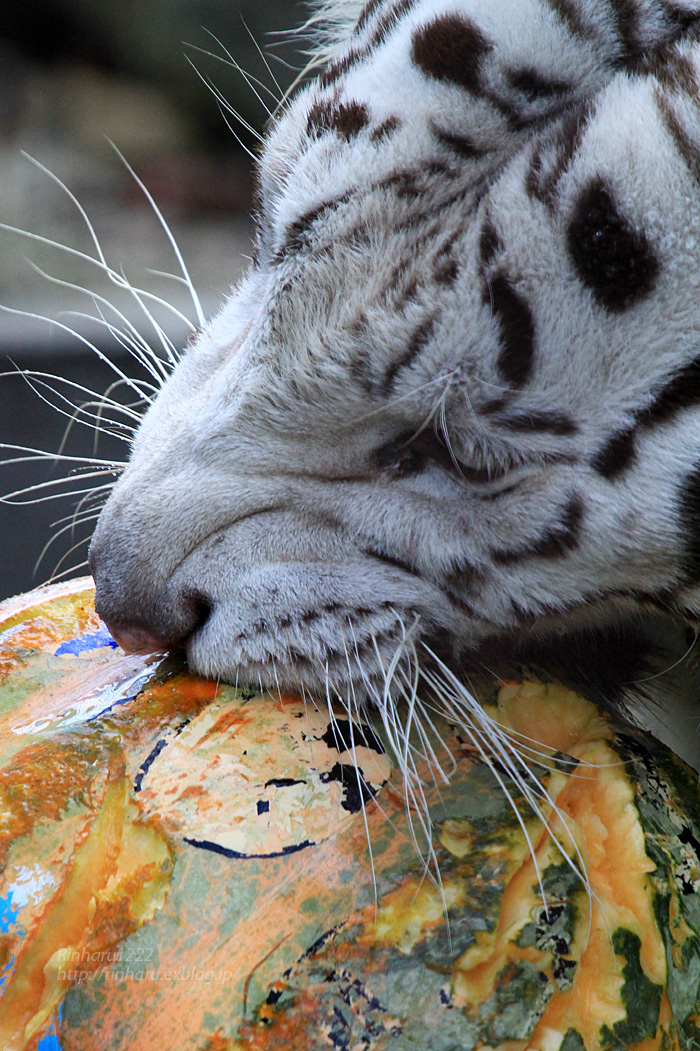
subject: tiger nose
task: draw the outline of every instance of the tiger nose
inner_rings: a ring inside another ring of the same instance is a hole
[[[102,613],[98,607],[98,602],[96,597],[96,610],[106,624],[113,638],[126,654],[145,654],[163,652],[173,648],[143,626],[118,623]]]
[[[161,594],[153,595],[142,578],[129,579],[117,562],[105,557],[94,544],[90,549],[89,564],[95,583],[95,609],[120,647],[127,653],[151,653],[182,649],[188,638],[205,623],[210,615],[212,607],[210,600],[199,591],[185,587],[165,588]]]

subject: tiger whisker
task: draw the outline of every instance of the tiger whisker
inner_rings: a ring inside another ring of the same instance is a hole
[[[58,328],[74,337],[91,351],[114,372],[138,395],[140,394],[137,382],[130,379],[116,364],[112,359],[99,350],[97,346],[76,330],[56,319],[35,312],[9,307],[0,303],[0,310],[15,315],[43,321]]]
[[[132,435],[134,429],[122,423],[106,418],[104,423],[113,427],[115,431],[108,430],[98,422],[90,422],[99,419],[96,415],[86,411],[91,403],[87,402],[77,406],[66,397],[42,380],[34,380],[30,373],[26,373],[23,377],[30,388],[37,397],[54,411],[60,415],[68,417],[69,423],[58,451],[60,454],[64,449],[69,430],[74,422],[98,431],[102,431],[127,442],[131,441],[130,437],[122,433],[114,433],[126,430]],[[37,387],[44,387],[62,401],[71,406],[72,413],[51,401]]]
[[[106,471],[91,472],[78,478],[67,478],[53,479],[22,488],[0,497],[0,503],[11,504],[18,506],[28,506],[46,501],[89,493],[94,491],[94,485],[87,489],[75,490],[44,496],[38,499],[26,501],[16,499],[16,497],[40,490],[75,481],[82,481],[86,478],[101,477],[112,472]]]
[[[53,582],[57,577],[58,571],[61,566],[71,554],[79,548],[89,543],[89,537],[84,537],[72,545],[56,563],[48,579],[47,583]]]
[[[98,520],[101,508],[96,511],[91,509],[89,512],[81,516],[70,516],[70,521],[60,529],[55,531],[42,549],[34,565],[33,570],[35,576],[40,565],[46,555],[55,542],[68,531],[73,536],[77,525]],[[73,548],[66,554],[70,554]],[[78,543],[85,542],[83,540]]]
[[[151,193],[143,182],[114,143],[108,139],[113,149],[146,198],[167,237],[186,283],[200,327],[204,327],[206,320],[201,304],[178,244],[171,230]]]
[[[204,75],[190,59],[186,56],[188,61],[200,79],[210,91],[213,95],[219,107],[236,119],[240,124],[246,130],[260,143],[264,143],[264,138],[228,101],[222,93],[208,76]]]
[[[249,73],[245,73],[243,69],[232,57],[230,53],[219,38],[205,28],[205,30],[223,50],[226,57],[215,52],[197,45],[187,42],[186,46],[191,50],[220,63],[241,73],[266,110],[269,116],[273,113],[263,101],[253,87],[251,82],[255,83],[259,88],[267,93],[277,105],[279,100],[273,91],[260,79]]]

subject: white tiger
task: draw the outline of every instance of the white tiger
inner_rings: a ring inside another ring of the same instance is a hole
[[[700,2],[689,0],[412,0],[346,0],[322,8],[327,65],[275,118],[259,163],[257,258],[219,315],[199,333],[142,421],[127,468],[102,513],[90,550],[99,611],[126,648],[184,646],[191,668],[203,674],[357,697],[377,696],[401,647],[458,670],[508,639],[552,640],[592,625],[634,623],[640,612],[689,618],[699,609],[700,550]]]

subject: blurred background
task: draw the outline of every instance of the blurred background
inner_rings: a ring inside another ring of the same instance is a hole
[[[290,32],[309,14],[302,3],[280,0],[30,0],[0,6],[0,275],[0,443],[60,453],[61,457],[41,464],[9,461],[29,454],[0,448],[0,599],[53,579],[80,574],[95,511],[89,500],[81,505],[78,524],[71,521],[77,499],[58,499],[67,488],[79,490],[109,481],[109,476],[86,477],[100,467],[80,463],[80,457],[122,461],[127,448],[118,427],[95,443],[94,431],[72,418],[73,403],[94,400],[123,376],[153,381],[133,357],[148,344],[163,355],[168,341],[183,347],[197,315],[171,245],[138,181],[148,189],[177,241],[206,316],[213,314],[246,265],[251,235],[252,153],[270,111],[304,65],[304,37]],[[110,392],[120,403],[136,403],[139,392],[122,383]],[[150,292],[146,299],[119,287],[123,274],[133,286]],[[128,424],[135,417],[111,411],[111,420]],[[112,141],[133,171],[124,164],[108,140]],[[94,240],[80,207],[94,226]],[[99,252],[114,273],[107,275]],[[28,238],[6,227],[32,232]],[[56,483],[71,473],[71,484]],[[49,242],[71,247],[67,253]]]

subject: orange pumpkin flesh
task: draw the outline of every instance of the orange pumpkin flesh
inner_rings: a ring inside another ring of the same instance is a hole
[[[189,676],[171,662],[138,666],[105,644],[87,591],[79,586],[0,609],[0,896],[12,903],[31,875],[33,890],[0,937],[0,1047],[13,1051],[36,1048],[51,1024],[64,1051],[175,1046],[184,1050],[351,1047],[400,1051],[411,1046],[497,1048],[501,1051],[670,1051],[694,1047],[700,1036],[700,889],[700,817],[694,776],[660,747],[618,731],[589,701],[559,686],[515,682],[487,695],[486,712],[513,740],[539,752],[540,819],[534,816],[507,778],[523,818],[520,824],[488,767],[445,723],[438,728],[458,760],[449,787],[427,787],[442,885],[426,879],[409,833],[399,770],[365,727],[354,751],[364,775],[357,781],[351,752],[329,730],[327,715],[293,698],[259,698]],[[129,970],[123,962],[138,951],[149,967]]]

